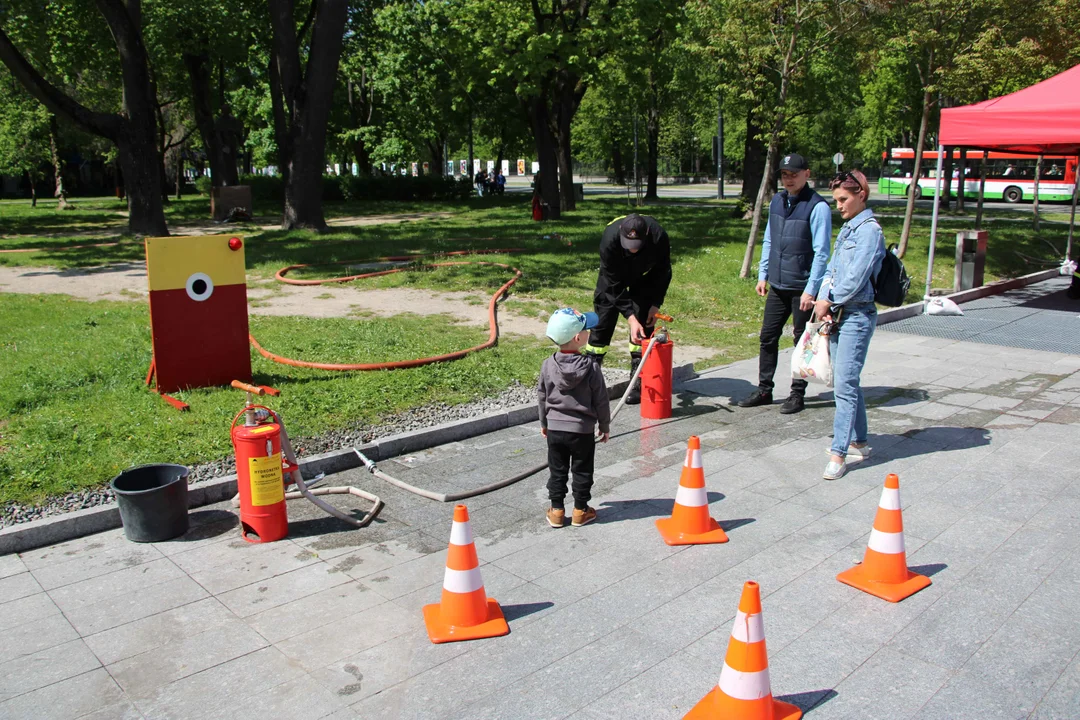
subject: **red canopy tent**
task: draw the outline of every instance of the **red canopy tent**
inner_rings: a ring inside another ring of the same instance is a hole
[[[1080,64],[1039,83],[1008,95],[967,106],[942,109],[939,134],[939,153],[935,198],[940,197],[943,149],[947,146],[1032,154],[1080,155]],[[932,221],[930,253],[926,293],[929,297],[938,217],[938,203],[935,201]],[[1074,220],[1078,193],[1074,186],[1066,260],[1071,256]]]
[[[1080,65],[1037,84],[1008,95],[967,106],[942,110],[939,136],[941,145],[1021,153],[1067,155],[1080,154]]]

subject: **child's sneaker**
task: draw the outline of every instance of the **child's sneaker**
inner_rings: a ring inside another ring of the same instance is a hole
[[[565,513],[564,509],[549,508],[546,514],[547,520],[550,526],[554,528],[560,528],[564,526]],[[575,518],[576,516],[576,510],[575,512]]]
[[[596,519],[596,510],[590,507],[586,507],[584,510],[574,509],[572,517],[572,527],[579,527],[589,523]]]

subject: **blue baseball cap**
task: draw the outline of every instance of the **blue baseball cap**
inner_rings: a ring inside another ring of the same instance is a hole
[[[599,319],[596,313],[592,312],[581,313],[572,308],[567,307],[558,310],[553,313],[548,322],[546,334],[552,341],[561,346],[571,341],[580,331],[594,328],[598,325]]]

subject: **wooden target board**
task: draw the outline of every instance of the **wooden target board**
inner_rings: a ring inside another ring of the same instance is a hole
[[[248,335],[245,259],[242,238],[232,235],[209,236],[146,238],[145,244],[148,276],[152,343],[158,393],[167,393],[190,388],[228,385],[233,379],[251,383],[251,362]]]

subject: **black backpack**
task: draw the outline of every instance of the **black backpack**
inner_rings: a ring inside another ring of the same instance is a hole
[[[875,302],[888,307],[897,307],[903,305],[911,283],[901,260],[895,253],[897,244],[888,246],[878,274],[872,284],[875,291]]]

